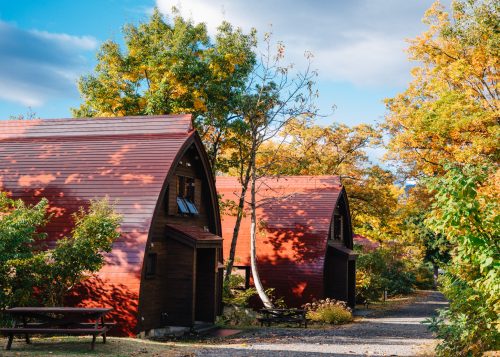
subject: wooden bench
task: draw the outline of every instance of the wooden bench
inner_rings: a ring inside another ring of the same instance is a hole
[[[10,351],[13,341],[14,335],[25,335],[25,340],[27,344],[30,344],[30,340],[29,335],[35,334],[44,335],[92,335],[93,337],[91,344],[91,349],[94,350],[95,342],[97,336],[102,335],[103,339],[103,343],[106,343],[106,332],[108,331],[108,327],[98,328],[44,328],[26,327],[28,328],[20,327],[14,328],[1,328],[0,330],[3,334],[8,336],[8,340],[5,349]]]
[[[95,343],[97,336],[103,336],[103,343],[106,343],[106,332],[116,324],[104,321],[104,315],[113,309],[105,308],[30,308],[24,307],[22,308],[15,308],[6,310],[7,313],[13,316],[14,322],[12,327],[8,328],[1,328],[0,332],[4,335],[8,336],[8,340],[5,349],[10,350],[15,335],[24,335],[26,343],[30,343],[29,336],[34,334],[41,335],[92,335],[91,349],[94,350]],[[35,322],[30,320],[36,320]]]
[[[265,323],[269,328],[272,323],[298,323],[299,327],[303,324],[306,329],[307,325],[306,311],[299,309],[262,309],[259,311],[263,317],[258,317],[257,319],[263,327]]]

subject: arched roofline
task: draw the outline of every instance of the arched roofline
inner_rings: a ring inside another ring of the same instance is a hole
[[[346,214],[345,216],[348,222],[348,226],[349,232],[348,237],[348,241],[346,245],[348,249],[353,249],[353,235],[352,222],[349,205],[347,191],[346,193],[345,187],[342,187],[342,190],[337,201],[338,202],[340,202],[340,200],[343,200],[345,205]]]
[[[333,217],[335,213],[335,210],[340,203],[344,203],[344,212],[342,212],[346,218],[347,222],[348,231],[347,238],[347,242],[344,238],[343,244],[349,249],[353,249],[353,234],[352,223],[349,206],[348,197],[346,192],[345,187],[342,186],[341,192],[340,192],[334,205],[334,209],[331,216],[330,221],[330,228],[328,234],[329,236],[331,233],[331,226],[333,223]],[[328,244],[328,239],[325,248],[325,255],[326,255]]]
[[[222,237],[222,230],[219,205],[216,187],[215,178],[211,168],[208,156],[200,136],[196,130],[193,136],[192,134],[192,142],[196,147],[200,157],[205,174],[207,178],[210,189],[211,203],[212,207],[211,208],[212,216],[211,218],[215,220],[215,232],[211,232],[214,234]],[[184,155],[189,147],[184,150],[183,156]],[[180,158],[176,158],[176,165]]]

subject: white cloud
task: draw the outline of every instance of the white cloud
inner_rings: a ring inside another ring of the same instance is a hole
[[[32,31],[28,31],[37,37],[52,40],[59,43],[64,44],[71,47],[78,48],[84,50],[93,50],[97,48],[98,42],[96,39],[90,36],[74,36],[62,33],[50,33],[46,31],[31,30]]]
[[[421,20],[426,9],[432,4],[433,0],[375,0],[325,1],[277,0],[252,2],[243,0],[161,0],[156,0],[157,7],[165,14],[170,15],[172,6],[179,8],[183,16],[191,17],[195,22],[205,22],[210,32],[214,33],[217,26],[222,20],[226,20],[248,31],[253,26],[261,33],[269,31],[271,23],[275,39],[285,41],[290,61],[301,63],[304,51],[309,49],[314,55],[314,65],[319,71],[320,79],[351,83],[357,86],[370,87],[377,86],[392,87],[401,85],[409,79],[409,64],[404,50],[407,46],[404,39],[413,37],[424,30]]]
[[[12,24],[0,21],[0,82],[0,99],[18,103],[28,106],[42,106],[49,98],[66,97],[70,94],[76,94],[75,81],[82,72],[87,69],[87,62],[84,56],[86,52],[95,50],[98,44],[97,40],[88,36],[73,36],[65,34],[34,30],[23,30]]]
[[[372,34],[365,34],[367,35],[357,37],[352,44],[342,45],[336,48],[318,49],[314,50],[316,60],[316,64],[320,69],[320,73],[327,79],[335,81],[343,81],[350,82],[360,87],[367,86],[380,86],[403,85],[407,82],[410,65],[406,58],[405,53],[401,50],[405,44],[403,40],[394,39]]]

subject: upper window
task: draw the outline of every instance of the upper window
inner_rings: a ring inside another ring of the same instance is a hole
[[[331,234],[332,239],[337,240],[342,240],[342,226],[343,228],[342,220],[342,216],[340,215],[335,214],[333,217],[332,231]]]
[[[178,212],[181,214],[199,215],[199,211],[195,205],[195,179],[193,178],[182,176],[177,176],[177,200]]]

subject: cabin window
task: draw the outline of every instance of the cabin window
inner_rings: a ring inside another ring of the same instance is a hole
[[[198,215],[199,212],[195,204],[195,179],[193,178],[182,176],[177,176],[177,199],[178,213],[185,215]]]
[[[155,253],[149,253],[146,258],[146,262],[145,273],[146,278],[152,278],[156,275],[157,259],[157,254]]]
[[[250,286],[250,277],[251,267],[249,266],[235,266],[234,265],[232,274],[236,275],[234,276],[239,276],[243,278],[241,284],[240,284],[235,288],[245,290],[249,288]]]
[[[335,215],[333,216],[332,235],[332,239],[340,241],[341,239],[342,241],[342,225],[343,227],[342,220],[342,216],[340,215]]]

